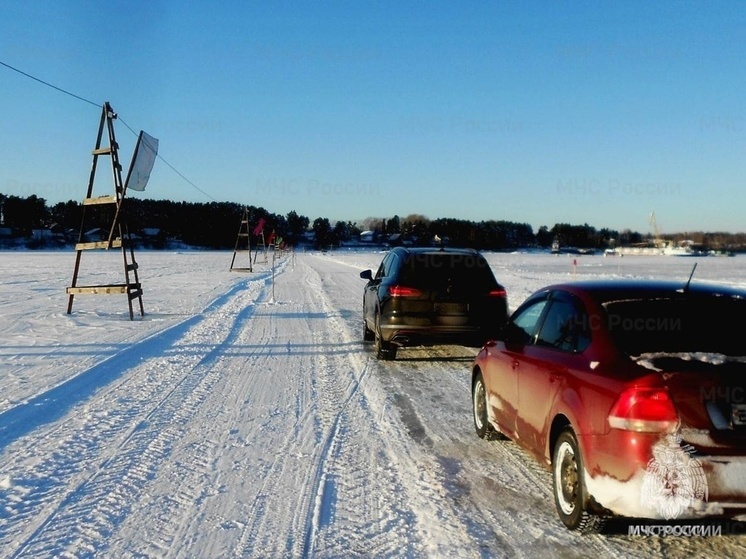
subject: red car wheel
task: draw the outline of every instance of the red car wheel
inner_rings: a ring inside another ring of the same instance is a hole
[[[563,523],[567,528],[585,533],[599,532],[603,527],[606,518],[594,514],[586,510],[587,495],[583,479],[583,463],[576,436],[571,428],[566,428],[559,436],[554,446],[552,466],[554,498],[558,514]]]

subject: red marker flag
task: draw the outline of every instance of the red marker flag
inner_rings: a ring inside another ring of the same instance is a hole
[[[259,235],[262,233],[265,222],[264,218],[260,218],[259,222],[258,223],[253,232],[255,236]]]

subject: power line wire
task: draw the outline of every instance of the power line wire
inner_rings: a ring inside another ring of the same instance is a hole
[[[174,172],[186,182],[194,188],[212,201],[218,201],[209,194],[200,188],[180,172],[172,165],[167,161],[159,154],[157,152],[156,157],[159,159],[166,165]],[[118,116],[118,120],[136,136],[138,136],[134,129],[130,127],[127,123]]]
[[[103,103],[96,103],[45,81],[38,78],[0,60],[1,65],[24,76],[72,97],[97,107],[101,107]],[[191,186],[211,200],[216,201],[212,196],[200,188],[180,172],[172,165],[163,158],[160,154],[156,154],[156,157],[169,167],[174,172]],[[132,132],[135,136],[139,135],[124,121],[118,117],[122,124]]]
[[[103,104],[94,102],[72,93],[59,87],[35,77],[12,66],[4,62],[0,61],[0,65],[4,66],[16,72],[65,94],[95,106],[99,107]]]

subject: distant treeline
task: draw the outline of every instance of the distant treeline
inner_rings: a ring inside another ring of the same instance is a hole
[[[243,225],[242,218],[248,214],[248,231],[252,233],[261,220],[266,240],[272,233],[288,246],[310,242],[318,248],[327,248],[360,241],[381,244],[399,244],[428,245],[443,243],[452,246],[466,246],[484,250],[506,250],[529,247],[549,248],[556,240],[561,246],[598,250],[616,246],[639,246],[653,242],[652,235],[625,230],[597,229],[587,224],[575,225],[558,223],[551,227],[542,226],[535,232],[530,224],[498,220],[476,222],[449,218],[430,219],[422,215],[396,216],[388,218],[366,218],[362,224],[338,221],[332,224],[328,218],[319,217],[313,220],[292,211],[285,215],[274,214],[263,208],[228,202],[194,203],[128,198],[123,206],[125,221],[132,236],[146,248],[167,248],[177,242],[187,246],[216,249],[234,248]],[[61,202],[48,207],[45,199],[32,195],[26,198],[0,194],[0,245],[23,245],[29,248],[71,244],[77,242],[81,234],[89,234],[97,229],[108,231],[114,219],[114,207],[110,205],[85,206],[75,201]],[[676,242],[686,239],[707,249],[740,251],[746,249],[746,233],[690,233],[664,235],[665,240]]]

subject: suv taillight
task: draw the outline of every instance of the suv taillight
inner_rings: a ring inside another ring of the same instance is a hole
[[[664,432],[669,433],[675,431],[679,423],[679,417],[667,390],[659,388],[629,388],[622,392],[612,407],[608,419],[610,427],[614,428],[638,432]]]
[[[421,291],[415,288],[397,285],[389,286],[389,292],[390,296],[395,297],[417,297],[422,295]]]
[[[499,288],[497,289],[492,289],[488,294],[489,297],[503,298],[507,298],[507,293],[505,289]]]

